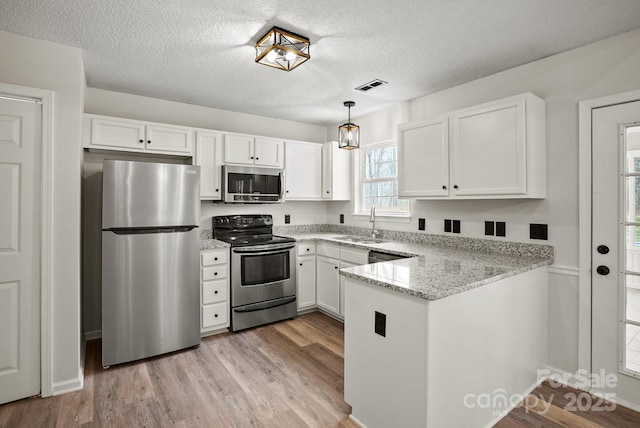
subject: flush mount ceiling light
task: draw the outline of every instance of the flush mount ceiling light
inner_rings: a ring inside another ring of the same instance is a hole
[[[344,124],[339,127],[339,148],[351,150],[359,148],[360,142],[360,127],[352,123],[350,119],[350,108],[355,105],[355,101],[346,101],[342,104],[349,109],[348,117],[348,121]]]
[[[292,70],[310,58],[309,52],[310,44],[309,39],[278,27],[273,26],[256,44],[256,62],[265,65],[288,71]]]

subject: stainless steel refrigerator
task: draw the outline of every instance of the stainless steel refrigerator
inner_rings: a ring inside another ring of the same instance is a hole
[[[105,160],[103,174],[102,234],[102,365],[107,366],[140,359],[198,345],[200,341],[199,244],[199,167],[195,166],[126,161]]]

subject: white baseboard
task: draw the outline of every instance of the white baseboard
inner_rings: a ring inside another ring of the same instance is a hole
[[[490,428],[494,426],[501,420],[517,407],[521,404],[518,402],[504,410],[489,423],[484,428]],[[527,389],[521,396],[526,397],[540,385],[542,381],[537,381]]]
[[[595,389],[591,389],[593,390],[589,391],[592,395],[603,398],[606,398],[606,400],[614,403],[621,406],[632,410],[636,412],[640,412],[640,405],[625,400],[618,397],[605,397],[605,394]]]
[[[85,340],[88,341],[98,339],[102,338],[101,337],[101,330],[92,330],[94,331],[89,331],[84,333]]]
[[[557,265],[552,265],[548,267],[548,272],[550,273],[564,275],[573,276],[578,277],[580,272],[578,267],[571,266]]]
[[[362,428],[367,428],[366,425],[365,425],[355,417],[354,418],[353,414],[349,414],[349,419],[351,420],[357,425]]]
[[[52,387],[52,395],[54,396],[76,391],[83,389],[84,377],[82,372],[77,378],[68,380],[54,383]]]
[[[588,388],[583,385],[578,383],[578,378],[577,380],[574,373],[570,373],[558,368],[548,365],[545,367],[550,371],[550,375],[543,380],[553,379],[553,381],[572,388],[583,391],[589,392]]]

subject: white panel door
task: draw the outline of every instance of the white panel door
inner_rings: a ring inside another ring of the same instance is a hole
[[[339,316],[339,303],[340,298],[339,287],[339,260],[331,259],[324,257],[317,257],[316,270],[317,275],[316,290],[317,306]]]
[[[40,169],[41,109],[39,104],[0,99],[0,404],[35,395],[40,392],[40,282],[39,277],[40,249]]]
[[[635,254],[640,248],[640,101],[594,109],[592,115],[592,247],[592,372],[599,375],[603,372],[611,377],[608,382],[594,385],[594,389],[615,399],[620,399],[640,407],[640,293],[636,288],[640,270]]]
[[[321,199],[322,160],[321,155],[322,145],[311,143],[286,142],[285,168],[286,190],[286,199]]]
[[[255,138],[254,145],[254,151],[255,157],[254,161],[255,165],[260,166],[284,168],[284,141],[280,140],[259,138]]]
[[[298,257],[297,278],[298,294],[297,294],[299,310],[316,306],[316,256],[312,256]]]
[[[451,117],[452,137],[452,154],[451,175],[452,195],[521,195],[526,193],[526,139],[525,116],[525,99],[520,99],[497,103],[489,106],[457,112]]]
[[[192,155],[193,137],[192,130],[186,128],[166,126],[156,125],[148,125],[146,128],[146,151],[179,153],[187,155]]]
[[[97,146],[105,146],[105,149],[109,148],[130,149],[138,151],[144,151],[145,145],[145,133],[144,124],[136,121],[116,120],[97,118],[91,118],[91,144]]]
[[[252,165],[254,161],[253,137],[238,135],[224,135],[224,163],[237,164],[248,164]]]
[[[449,143],[448,118],[444,116],[421,122],[398,125],[398,175],[399,197],[416,197],[445,196],[449,195]]]
[[[220,186],[221,178],[222,138],[221,134],[199,131],[198,130],[196,140],[195,164],[200,166],[200,198],[207,200],[219,200],[221,197],[221,190]]]

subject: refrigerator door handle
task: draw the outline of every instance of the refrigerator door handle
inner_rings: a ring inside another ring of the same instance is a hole
[[[171,233],[188,232],[192,230],[198,226],[177,226],[175,227],[165,227],[143,228],[115,228],[105,229],[105,231],[109,231],[115,234],[120,235],[150,234],[153,233]]]

